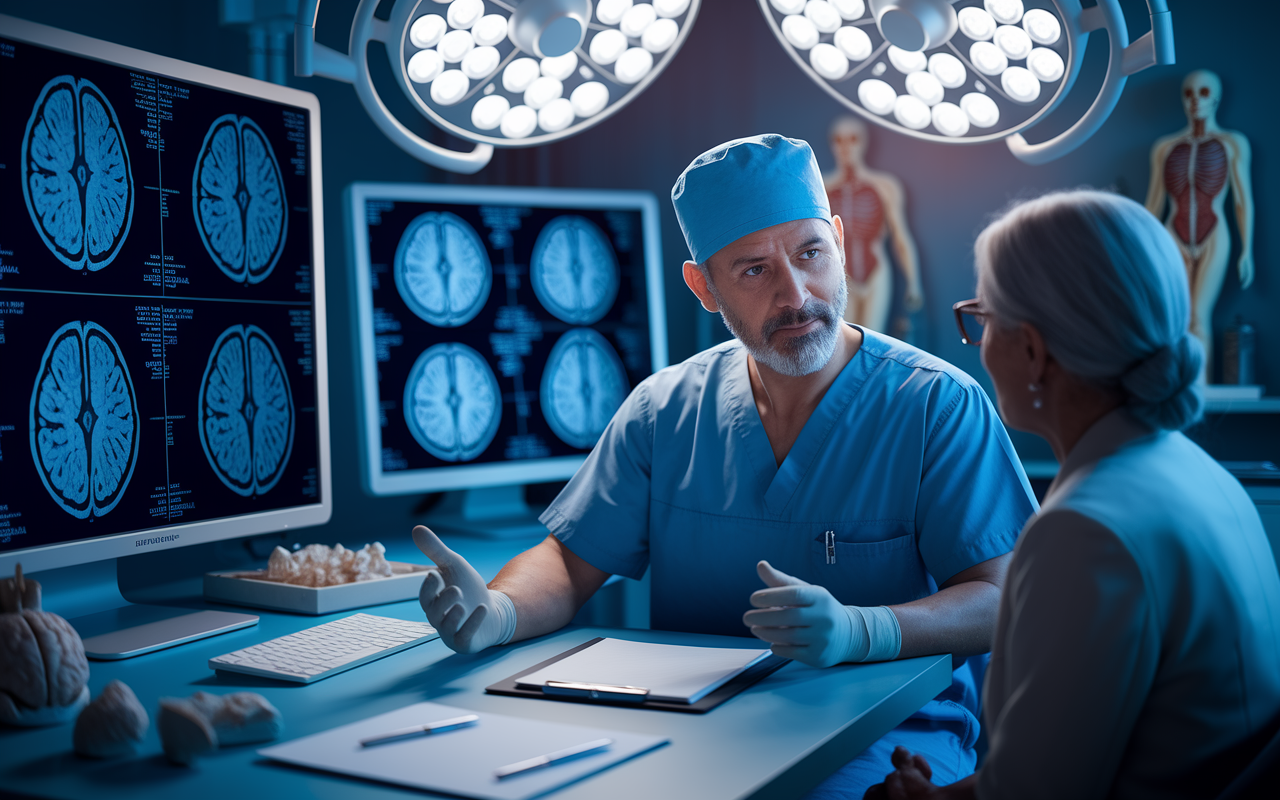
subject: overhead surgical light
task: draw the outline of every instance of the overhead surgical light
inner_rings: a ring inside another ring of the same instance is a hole
[[[684,42],[702,0],[486,0],[396,0],[386,22],[373,16],[380,0],[361,0],[356,10],[347,55],[314,42],[319,0],[304,0],[299,4],[295,36],[295,72],[303,76],[315,75],[352,83],[363,106],[386,136],[414,157],[439,168],[462,173],[476,173],[490,161],[494,147],[538,146],[570,137],[606,119],[640,94],[665,67]],[[477,145],[471,152],[452,151],[421,138],[392,115],[375,88],[369,71],[368,50],[372,41],[384,44],[394,76],[409,99],[434,125]]]
[[[1128,76],[1153,65],[1174,63],[1172,27],[1166,0],[1147,0],[1153,29],[1131,44],[1118,0],[1099,0],[1096,6],[1082,8],[1079,0],[780,0],[759,0],[761,9],[783,47],[818,85],[852,111],[878,124],[915,138],[948,143],[979,143],[1003,139],[1016,157],[1030,164],[1046,163],[1072,150],[1094,134],[1115,107]],[[1078,75],[1088,37],[1095,31],[1106,30],[1111,53],[1106,76],[1089,110],[1067,130],[1046,141],[1031,145],[1021,134],[1051,112],[1069,91]]]

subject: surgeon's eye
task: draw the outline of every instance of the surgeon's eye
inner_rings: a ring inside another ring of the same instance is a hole
[[[816,248],[804,251],[803,257],[807,259],[811,259],[816,258],[821,251]]]
[[[750,276],[757,276],[763,273],[764,265],[755,265],[744,270],[744,274]]]

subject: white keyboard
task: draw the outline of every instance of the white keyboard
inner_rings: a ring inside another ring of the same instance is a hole
[[[303,683],[310,683],[373,661],[414,646],[439,638],[437,630],[425,622],[415,622],[359,613],[210,659],[208,665],[211,669],[231,671]]]

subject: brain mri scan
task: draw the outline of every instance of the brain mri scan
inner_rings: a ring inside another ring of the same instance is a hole
[[[581,216],[565,215],[554,219],[541,230],[535,243],[531,263],[531,274],[535,293],[544,308],[564,322],[575,325],[591,324],[602,318],[612,306],[617,294],[619,283],[618,265],[608,237],[595,225]]]
[[[564,334],[553,347],[542,378],[540,396],[543,413],[554,433],[567,444],[575,448],[588,449],[594,445],[628,394],[630,387],[624,367],[614,349],[603,336],[590,328],[576,328]]]
[[[135,391],[127,366],[113,337],[97,323],[75,321],[62,326],[52,337],[42,359],[31,402],[30,441],[34,463],[48,492],[65,511],[78,519],[105,515],[118,504],[132,476],[138,452],[139,426]]]
[[[491,368],[477,351],[461,343],[445,343],[431,346],[419,356],[412,369],[405,387],[404,406],[405,419],[414,437],[428,453],[443,461],[460,462],[474,459],[487,448],[495,436],[501,416],[501,396],[496,378]]]
[[[274,343],[264,331],[253,325],[235,325],[225,330],[215,342],[201,385],[199,399],[200,440],[210,466],[227,487],[241,496],[261,495],[271,490],[282,475],[291,453],[294,430],[294,405],[284,363]]]
[[[216,119],[207,133],[198,157],[194,174],[192,194],[196,224],[209,255],[226,276],[239,283],[256,284],[270,276],[284,248],[287,228],[287,208],[279,166],[272,147],[260,127],[247,117],[229,114]]]
[[[403,233],[396,252],[394,273],[397,288],[403,300],[415,314],[430,324],[442,327],[456,327],[467,323],[477,315],[488,299],[492,281],[492,270],[487,253],[479,236],[473,228],[461,218],[449,212],[427,212],[414,219]]]
[[[134,184],[126,145],[113,106],[92,82],[66,75],[49,80],[38,98],[25,131],[21,164],[24,196],[31,219],[47,247],[63,264],[75,269],[100,270],[113,262],[127,236],[134,209]]]

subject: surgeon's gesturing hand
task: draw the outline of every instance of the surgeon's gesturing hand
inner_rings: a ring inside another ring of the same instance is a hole
[[[414,541],[421,551],[439,567],[438,571],[429,572],[420,591],[420,603],[431,625],[440,632],[442,641],[457,653],[475,653],[495,644],[503,644],[510,640],[516,622],[514,605],[505,594],[488,589],[482,577],[467,561],[447,547],[434,532],[424,526],[416,526],[412,532]]]
[[[901,636],[896,618],[888,608],[865,608],[841,605],[825,587],[810,584],[775,569],[765,560],[757,564],[758,575],[768,588],[753,592],[749,600],[754,609],[745,613],[743,620],[754,635],[772,644],[771,650],[776,655],[797,660],[814,667],[826,667],[845,662],[896,658],[900,648]]]

